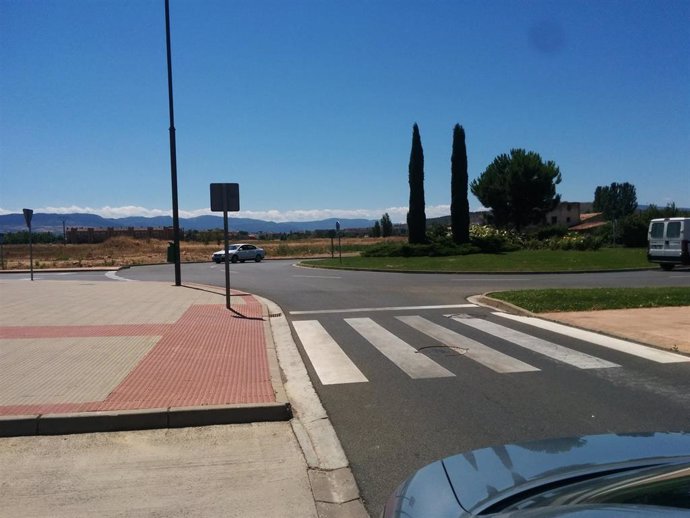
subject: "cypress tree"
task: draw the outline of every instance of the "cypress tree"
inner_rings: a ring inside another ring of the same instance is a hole
[[[384,213],[380,221],[381,233],[382,237],[390,237],[393,233],[393,226],[392,222],[388,213]]]
[[[465,139],[465,133],[463,127],[456,123],[453,132],[453,138],[451,162],[451,222],[453,241],[457,244],[469,243],[470,239],[469,232],[470,221],[469,216],[468,187],[468,169]]]
[[[375,221],[374,225],[372,229],[372,237],[376,238],[381,237],[382,231],[379,221]]]
[[[424,161],[423,150],[418,126],[415,122],[413,130],[412,144],[409,165],[409,184],[410,188],[409,209],[407,216],[408,236],[408,242],[412,244],[426,242],[426,224],[424,190]]]

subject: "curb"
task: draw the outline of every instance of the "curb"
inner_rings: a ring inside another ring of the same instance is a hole
[[[39,435],[60,435],[86,433],[175,428],[271,421],[289,421],[292,416],[290,403],[270,403],[268,404],[256,404],[217,406],[176,407],[130,411],[113,411],[11,416],[0,416],[0,437],[32,436]]]
[[[84,268],[42,268],[33,270],[33,274],[46,273],[80,273],[99,272],[118,271],[126,267],[94,267],[90,268],[86,267]],[[0,270],[0,274],[26,274],[31,273],[31,269],[22,269],[10,270],[4,269],[6,270]]]
[[[489,297],[487,293],[486,294],[478,295],[467,297],[468,301],[482,307],[486,307],[496,309],[500,311],[521,316],[538,317],[537,315],[523,308],[501,300]]]
[[[362,271],[384,273],[425,274],[460,275],[549,275],[576,274],[611,273],[631,272],[657,270],[657,267],[651,267],[611,269],[590,270],[546,271],[449,271],[427,270],[406,270],[392,269],[370,268],[359,268],[343,266],[331,266],[304,264],[300,262],[295,265],[299,267],[329,270]]]
[[[318,517],[369,518],[345,453],[329,418],[312,384],[301,356],[292,336],[291,328],[281,308],[272,301],[255,295],[255,297],[268,307],[270,318],[272,337],[284,377],[284,389],[293,405],[294,414],[291,422],[293,430],[303,452],[308,468],[308,473]]]

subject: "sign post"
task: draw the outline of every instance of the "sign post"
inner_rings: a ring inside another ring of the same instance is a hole
[[[30,259],[30,271],[31,281],[35,280],[34,279],[33,274],[33,262],[32,239],[32,235],[31,222],[33,213],[33,209],[28,209],[24,208],[23,212],[27,226],[29,230],[29,237]]]
[[[225,272],[226,294],[226,308],[231,310],[229,257],[228,250],[229,246],[228,239],[228,211],[239,211],[239,183],[210,183],[211,211],[216,212],[223,212],[224,228],[224,254]]]
[[[331,257],[333,260],[334,256],[334,249],[335,251],[334,242],[335,234],[336,234],[334,230],[329,230],[328,234],[330,239],[331,249]]]
[[[339,257],[340,264],[342,264],[342,253],[341,244],[340,227],[340,222],[336,220],[336,230],[338,239]]]

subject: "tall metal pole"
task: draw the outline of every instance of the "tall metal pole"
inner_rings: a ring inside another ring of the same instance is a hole
[[[32,282],[34,280],[33,263],[33,257],[32,236],[32,230],[30,222],[28,226],[29,230],[29,237],[30,259],[30,276]]]
[[[178,202],[177,176],[176,147],[173,100],[172,69],[169,4],[169,0],[165,0],[166,34],[167,56],[168,86],[170,125],[169,132],[170,138],[171,172],[172,194],[172,204],[174,251],[175,275],[175,285],[180,287],[181,283],[180,252],[180,238],[179,225]]]

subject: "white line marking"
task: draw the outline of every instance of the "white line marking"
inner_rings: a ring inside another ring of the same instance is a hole
[[[312,364],[323,385],[367,382],[368,380],[342,350],[318,321],[294,321],[293,325]]]
[[[690,362],[690,357],[670,352],[657,349],[632,342],[556,323],[532,317],[525,317],[503,313],[493,313],[498,316],[527,324],[598,345],[660,363]]]
[[[467,317],[449,315],[453,320],[465,325],[508,341],[512,343],[553,359],[582,369],[606,368],[619,367],[617,364],[583,353],[553,343],[485,320]]]
[[[338,309],[326,310],[291,311],[290,314],[293,315],[326,314],[348,313],[367,312],[413,310],[442,309],[465,308],[469,308],[478,307],[474,304],[456,304],[454,305],[442,305],[420,306],[387,307],[371,308]]]
[[[460,282],[475,282],[479,281],[484,282],[522,282],[531,281],[531,278],[455,278],[451,281]]]
[[[105,276],[113,280],[122,281],[132,281],[134,280],[118,276],[116,272],[114,271],[110,271],[106,273],[105,272]]]
[[[509,373],[539,371],[539,369],[502,353],[473,340],[418,316],[398,316],[396,318],[421,332],[450,347],[455,348],[465,349],[463,355],[499,373]]]
[[[454,377],[455,375],[426,356],[369,318],[353,318],[344,320],[378,350],[413,379],[449,377]]]
[[[342,277],[338,276],[328,276],[308,275],[293,275],[293,277],[302,278],[306,278],[327,279],[342,279]]]

